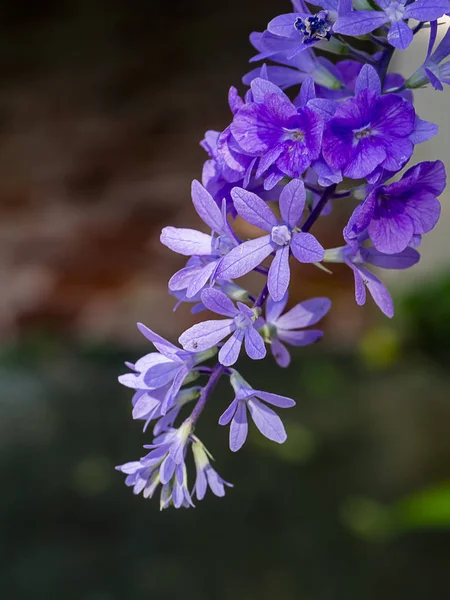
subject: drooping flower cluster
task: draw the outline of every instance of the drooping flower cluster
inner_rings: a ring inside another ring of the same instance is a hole
[[[331,303],[327,298],[307,299],[287,310],[292,260],[327,270],[323,263],[344,263],[354,272],[356,304],[365,304],[367,291],[384,314],[391,318],[395,312],[389,291],[372,269],[406,269],[419,262],[421,237],[435,227],[440,215],[439,197],[447,183],[442,161],[418,163],[400,175],[413,156],[415,146],[437,134],[437,125],[422,120],[415,112],[412,90],[430,83],[437,90],[450,81],[450,29],[436,47],[440,17],[450,13],[450,0],[315,0],[292,0],[294,12],[275,17],[262,33],[253,33],[250,39],[258,53],[251,61],[271,60],[246,74],[242,81],[249,87],[242,98],[233,86],[227,98],[233,118],[223,132],[208,131],[201,144],[209,156],[203,167],[202,180],[192,183],[192,204],[205,226],[198,230],[165,226],[160,241],[171,250],[187,257],[187,264],[171,277],[168,288],[180,304],[191,303],[193,314],[206,310],[214,314],[181,333],[179,348],[139,323],[139,330],[157,349],[136,361],[118,381],[134,390],[132,417],[144,421],[144,432],[152,421],[154,439],[144,457],[116,468],[127,475],[126,484],[148,499],[160,488],[160,508],[190,506],[204,498],[208,488],[217,496],[223,496],[228,483],[212,468],[212,456],[194,432],[201,414],[220,378],[228,378],[235,396],[218,421],[229,428],[230,449],[234,452],[242,447],[248,435],[248,415],[263,437],[282,444],[288,435],[276,410],[295,406],[295,401],[282,395],[253,388],[235,368],[243,349],[251,360],[264,360],[268,347],[279,367],[287,368],[290,362],[289,346],[307,346],[322,338],[322,331],[312,328],[328,313]],[[320,217],[331,214],[333,203],[353,200],[341,247],[327,248],[310,231]],[[406,50],[418,30],[429,30],[429,47],[423,63],[408,79],[388,71],[394,49]],[[265,279],[258,296],[235,281],[253,271]],[[237,217],[252,226],[253,238],[238,237],[233,223]],[[371,35],[366,51],[354,46],[350,37]],[[186,465],[191,451],[196,470],[195,480],[191,480]],[[316,53],[316,49],[335,55],[334,61]]]

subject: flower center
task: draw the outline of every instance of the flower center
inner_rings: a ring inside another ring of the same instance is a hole
[[[384,10],[391,22],[393,21],[397,21],[403,18],[405,10],[405,5],[401,3],[397,0],[393,0],[390,6]]]
[[[246,329],[250,327],[252,323],[251,319],[248,317],[241,314],[238,314],[234,319],[235,324],[238,329]]]
[[[330,29],[331,31],[331,26],[327,20],[327,11],[322,11],[314,15],[310,16],[305,19],[298,17],[294,23],[294,28],[302,34],[303,36],[302,42],[306,44],[310,44],[316,41],[323,40],[330,40],[331,36]]]
[[[291,240],[291,233],[287,226],[283,225],[280,226],[276,226],[272,228],[271,235],[271,241],[280,246],[285,246],[289,244]]]
[[[214,248],[219,255],[223,256],[229,253],[234,246],[230,238],[226,235],[219,235],[214,241]]]
[[[373,132],[370,126],[371,125],[369,125],[358,130],[354,130],[354,136],[356,140],[360,140],[371,136]]]

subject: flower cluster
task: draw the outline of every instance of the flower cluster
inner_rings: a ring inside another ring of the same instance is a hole
[[[437,134],[437,126],[421,119],[415,112],[412,89],[430,84],[438,90],[450,82],[450,29],[436,47],[439,19],[450,12],[450,0],[353,0],[293,0],[293,12],[273,18],[264,32],[251,34],[250,40],[258,52],[251,61],[271,60],[243,76],[248,89],[242,98],[233,86],[228,98],[232,119],[225,131],[208,131],[201,144],[209,156],[203,167],[202,180],[192,183],[192,203],[204,226],[201,230],[165,226],[161,234],[161,244],[188,258],[185,266],[171,277],[168,287],[180,304],[191,303],[194,314],[207,310],[214,315],[192,326],[179,336],[179,348],[141,324],[137,327],[156,350],[139,359],[119,381],[133,390],[133,417],[153,426],[154,439],[144,457],[116,468],[127,475],[126,484],[147,498],[160,489],[160,507],[188,507],[204,497],[208,488],[217,496],[223,496],[228,485],[211,465],[212,457],[194,432],[200,416],[220,378],[228,379],[235,396],[218,421],[229,428],[230,449],[235,452],[244,445],[248,432],[248,414],[261,435],[280,444],[286,440],[286,430],[276,410],[293,407],[296,402],[277,393],[254,389],[234,367],[243,351],[253,360],[265,359],[268,347],[280,368],[290,364],[289,346],[305,346],[319,341],[323,332],[312,328],[328,313],[331,303],[327,298],[308,299],[287,310],[292,260],[327,270],[323,263],[345,263],[354,273],[356,303],[363,306],[368,291],[381,311],[390,318],[395,313],[390,293],[371,268],[404,270],[419,262],[421,237],[435,227],[441,213],[438,198],[446,186],[445,166],[439,161],[418,163],[402,171],[412,158],[415,146]],[[340,248],[326,248],[310,231],[319,218],[329,215],[335,202],[354,201]],[[388,70],[395,49],[405,50],[420,28],[429,31],[429,48],[422,65],[408,78]],[[259,273],[264,281],[257,295],[234,281],[251,272]],[[241,239],[233,228],[237,216],[261,233],[250,239]],[[186,464],[191,452],[197,476],[191,485]],[[354,46],[350,37],[364,36],[370,51]],[[327,53],[335,55],[333,61],[322,56]]]

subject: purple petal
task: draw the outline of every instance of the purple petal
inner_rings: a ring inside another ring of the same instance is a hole
[[[288,329],[297,329],[306,327],[315,324],[325,316],[331,307],[331,302],[328,298],[322,297],[324,298],[316,298],[308,300],[297,305],[278,319],[276,323],[277,328]]]
[[[143,379],[146,385],[150,389],[157,389],[171,382],[177,374],[180,369],[180,363],[170,361],[158,364],[149,368],[143,375]]]
[[[342,173],[347,177],[354,179],[360,179],[365,177],[369,174],[386,159],[387,155],[385,148],[378,144],[372,138],[362,138],[358,143],[351,155]]]
[[[277,331],[278,337],[284,342],[290,345],[295,346],[304,346],[312,344],[316,342],[323,337],[323,332],[319,330],[294,331],[290,330],[286,330],[279,328]]]
[[[251,359],[255,360],[259,360],[263,359],[266,355],[266,350],[263,338],[253,327],[249,327],[245,333],[245,349],[247,354]]]
[[[300,13],[292,13],[288,14],[284,14],[276,17],[269,22],[267,26],[267,30],[271,33],[277,36],[289,38],[299,34],[295,28],[294,24],[297,18],[303,18],[307,16],[307,15]]]
[[[201,295],[201,299],[206,308],[207,308],[211,311],[224,316],[235,317],[239,312],[230,298],[222,292],[216,289],[211,288],[203,291]]]
[[[414,249],[409,247],[399,253],[393,254],[387,254],[380,252],[373,247],[364,248],[364,253],[363,255],[364,261],[380,268],[400,270],[406,269],[418,263],[420,259],[420,254]]]
[[[162,484],[168,483],[171,479],[175,472],[176,464],[172,457],[168,454],[163,461],[160,467],[160,479]]]
[[[441,206],[438,200],[433,197],[424,197],[420,198],[414,196],[409,199],[407,207],[407,214],[412,221],[414,229],[414,234],[424,234],[432,230],[438,221],[441,213]]]
[[[380,280],[372,273],[363,267],[359,267],[357,270],[361,279],[361,285],[366,285],[375,302],[380,309],[387,317],[392,318],[394,313],[393,302],[388,290]]]
[[[392,46],[398,49],[404,50],[410,45],[414,36],[412,31],[405,21],[399,19],[391,22],[391,26],[388,35],[388,40]]]
[[[241,329],[237,329],[233,334],[222,347],[219,352],[218,359],[221,364],[225,366],[230,366],[234,364],[238,359],[241,349],[245,332]]]
[[[278,224],[278,222],[275,216],[266,203],[257,195],[244,189],[235,187],[237,188],[232,188],[231,195],[235,207],[238,213],[245,221],[266,231],[270,232],[272,228]]]
[[[227,425],[230,422],[234,415],[237,409],[237,406],[239,401],[235,398],[233,401],[224,412],[219,419],[219,424],[223,426]]]
[[[289,98],[281,91],[279,87],[272,82],[266,79],[256,78],[251,83],[251,89],[253,97],[253,101],[257,103],[264,103],[267,94],[277,94],[287,102],[290,102]]]
[[[210,235],[194,230],[181,228],[169,227],[165,227],[162,231],[160,239],[161,243],[177,253],[188,256],[197,255],[199,256],[212,254],[212,239]]]
[[[289,408],[295,406],[295,401],[291,398],[280,395],[259,390],[255,390],[254,395],[259,398],[272,405],[282,408]]]
[[[413,222],[409,216],[403,212],[398,211],[394,208],[392,212],[387,210],[378,212],[369,224],[368,231],[370,237],[376,249],[387,254],[392,254],[400,252],[407,247],[414,233],[414,227]]]
[[[153,397],[148,393],[144,393],[138,400],[133,408],[132,415],[134,419],[139,419],[146,418],[149,413],[154,412],[156,408],[160,405],[161,401],[158,399]]]
[[[178,291],[186,289],[189,285],[194,277],[203,271],[203,266],[199,265],[183,268],[176,272],[171,278],[168,283],[169,290],[174,291]]]
[[[285,294],[289,286],[290,277],[289,258],[289,246],[284,246],[276,250],[275,256],[269,269],[268,280],[268,287],[270,295],[276,301],[280,301]]]
[[[244,445],[248,432],[248,426],[245,403],[240,401],[235,415],[231,423],[229,436],[230,450],[234,452],[238,451]]]
[[[316,98],[316,94],[315,89],[314,80],[312,76],[308,76],[302,84],[298,100],[301,107],[305,106],[310,101]]]
[[[409,136],[410,141],[414,144],[422,143],[427,141],[436,135],[437,135],[439,129],[437,125],[433,123],[420,119],[416,116],[415,122],[414,129]]]
[[[296,227],[301,219],[305,205],[306,195],[304,184],[301,179],[294,179],[285,186],[282,191],[279,198],[279,205],[282,219],[284,223],[292,229]]]
[[[293,234],[290,247],[294,255],[299,262],[309,263],[320,262],[324,256],[324,249],[312,234],[300,232]]]
[[[170,342],[154,332],[146,326],[139,322],[137,325],[139,331],[150,341],[151,341],[158,350],[167,357],[173,357],[177,355],[181,350]]]
[[[286,293],[284,297],[279,301],[274,301],[271,296],[267,299],[266,306],[266,319],[268,323],[274,323],[282,313],[287,303],[288,299],[288,294]]]
[[[270,346],[272,354],[275,360],[280,367],[285,368],[289,366],[291,359],[290,354],[286,347],[276,338],[273,338]]]
[[[192,201],[196,211],[200,217],[210,228],[216,232],[221,232],[223,227],[223,222],[221,212],[216,202],[207,190],[196,180],[194,180],[191,187],[192,197]]]
[[[419,21],[433,21],[450,12],[450,2],[447,0],[417,0],[405,8],[405,18],[412,18]]]
[[[203,289],[214,273],[219,263],[220,258],[207,264],[194,274],[193,275],[186,290],[186,298],[193,298]]]
[[[196,352],[204,351],[214,346],[221,341],[234,330],[235,324],[233,319],[225,319],[221,320],[211,320],[196,324],[187,330],[180,336],[179,341],[185,350]]]
[[[375,91],[378,96],[382,93],[381,84],[380,78],[376,70],[371,65],[365,64],[362,68],[357,78],[355,86],[355,96],[364,89],[371,89]]]
[[[234,279],[242,276],[248,273],[272,253],[273,249],[271,241],[270,235],[266,235],[243,243],[232,250],[223,258],[217,270],[217,277],[223,279]]]
[[[254,423],[261,433],[268,439],[278,443],[282,443],[288,438],[283,424],[279,416],[271,409],[255,398],[249,400],[247,404]]]
[[[333,28],[334,32],[352,36],[358,36],[367,34],[384,25],[388,20],[387,15],[383,12],[377,11],[359,10],[354,12],[340,16],[335,24]]]

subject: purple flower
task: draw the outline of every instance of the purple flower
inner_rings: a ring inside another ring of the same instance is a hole
[[[209,486],[214,495],[222,498],[225,494],[225,486],[233,487],[233,485],[221,478],[215,469],[211,466],[210,459],[212,459],[211,455],[202,443],[196,436],[192,436],[194,440],[192,448],[196,469],[196,479],[192,495],[195,493],[199,501],[203,499]]]
[[[444,91],[443,83],[450,85],[450,60],[442,64],[445,59],[450,55],[450,28],[448,28],[445,35],[436,49],[432,54],[432,52],[436,36],[430,36],[430,42],[426,59],[424,63],[408,80],[406,85],[411,88],[417,88],[426,85],[429,81],[436,90]]]
[[[155,436],[171,427],[178,416],[181,408],[186,404],[199,398],[201,387],[194,387],[180,390],[174,399],[171,409],[164,414],[164,400],[170,385],[169,384],[161,388],[155,390],[141,389],[137,390],[134,395],[132,401],[133,410],[132,415],[134,419],[145,421],[143,431],[145,431],[152,420],[158,420],[153,430]]]
[[[358,36],[365,35],[390,22],[390,28],[388,34],[388,39],[391,45],[399,49],[406,49],[410,44],[413,38],[413,33],[407,23],[408,18],[424,22],[429,21],[434,21],[450,11],[450,0],[412,0],[376,0],[381,10],[341,11],[338,19],[334,26],[334,32],[352,36]]]
[[[219,424],[225,426],[231,422],[230,431],[230,449],[234,452],[240,449],[246,440],[248,431],[247,410],[249,411],[252,419],[259,431],[267,438],[278,443],[283,443],[287,438],[284,426],[281,420],[275,412],[260,400],[272,405],[283,408],[288,408],[296,405],[292,399],[276,394],[255,390],[234,370],[230,379],[236,395],[233,401],[219,419]]]
[[[356,208],[344,230],[344,238],[349,243],[354,243],[358,236],[367,229],[369,237],[378,251],[388,254],[392,254],[400,252],[410,245],[414,237],[429,232],[436,224],[440,215],[440,204],[437,198],[445,189],[446,181],[445,167],[441,161],[434,162],[423,162],[410,169],[403,175],[402,179],[389,185],[376,187],[360,205]]]
[[[315,324],[323,318],[332,306],[329,298],[314,298],[298,304],[286,313],[282,315],[288,299],[287,292],[281,301],[276,302],[271,298],[267,299],[265,324],[263,331],[270,343],[271,352],[279,366],[286,367],[290,364],[290,353],[282,342],[294,346],[304,346],[314,343],[323,336],[323,331],[310,329],[302,332],[301,329]]]
[[[179,341],[185,350],[194,351],[208,350],[220,342],[231,333],[231,336],[220,349],[218,357],[221,364],[229,367],[237,361],[243,342],[245,342],[245,349],[248,356],[254,360],[259,360],[265,357],[266,351],[263,339],[254,326],[259,311],[251,309],[241,302],[237,302],[237,308],[231,300],[223,292],[210,288],[202,291],[202,303],[211,311],[230,318],[225,319],[204,321],[193,326],[187,330],[180,336]]]
[[[185,421],[179,429],[172,429],[155,438],[153,445],[143,446],[151,450],[147,455],[139,460],[126,463],[115,468],[127,475],[125,482],[127,486],[132,487],[135,495],[143,493],[144,498],[151,498],[160,484],[162,484],[160,506],[162,510],[173,504],[176,508],[194,506],[187,487],[187,476],[185,462],[185,453],[192,426],[189,421]]]
[[[139,359],[132,367],[134,372],[119,376],[119,382],[125,386],[135,390],[151,391],[165,388],[165,393],[161,403],[160,411],[163,416],[173,405],[182,385],[188,383],[191,370],[198,364],[211,357],[214,353],[188,352],[178,348],[142,324],[138,323],[139,330],[148,340],[152,342],[158,351],[150,353]]]
[[[294,178],[298,177],[310,166],[311,162],[319,158],[321,148],[324,123],[323,117],[307,107],[297,109],[283,92],[273,84],[265,80],[258,78],[252,82],[251,87],[254,101],[245,105],[236,114],[230,129],[237,143],[248,155],[260,158],[256,177],[260,177],[273,165],[283,174]]]
[[[271,57],[271,60],[279,63],[284,66],[270,66],[264,65],[253,70],[245,75],[242,79],[243,83],[250,86],[251,82],[258,77],[262,78],[266,78],[281,89],[286,89],[303,82],[305,78],[309,75],[313,77],[316,84],[332,90],[337,90],[343,87],[340,80],[336,78],[333,66],[329,61],[322,60],[320,57],[316,57],[312,49],[306,49],[305,51],[291,58],[284,53],[280,53]],[[255,32],[250,37],[250,41],[256,49],[262,51],[264,47],[262,40],[263,33]],[[251,61],[258,60],[258,55]]]
[[[262,38],[263,51],[269,56],[271,51],[288,53],[292,57],[305,50],[310,46],[321,41],[329,41],[337,15],[339,0],[324,0],[317,2],[310,2],[327,9],[311,14],[303,2],[298,8],[302,9],[298,12],[280,15],[275,18],[268,24],[267,29]]]
[[[364,265],[371,264],[377,267],[388,269],[402,270],[411,267],[421,259],[419,253],[412,248],[407,248],[400,253],[392,254],[384,254],[372,247],[364,247],[360,244],[357,249],[348,245],[343,247],[325,251],[324,262],[341,262],[346,264],[353,270],[355,283],[355,298],[358,305],[363,306],[366,301],[366,287],[379,308],[387,317],[392,318],[394,313],[393,303],[389,292],[382,282],[371,272]],[[364,236],[360,236],[360,242],[364,241]]]
[[[161,242],[172,250],[182,255],[199,257],[194,264],[190,261],[187,266],[173,275],[169,282],[169,290],[174,291],[186,290],[187,299],[193,297],[210,281],[214,281],[215,273],[223,255],[238,244],[228,223],[224,204],[222,213],[211,195],[198,181],[193,181],[192,186],[192,201],[197,212],[204,222],[214,231],[211,235],[191,229],[184,229],[172,227],[165,227],[161,234]]]
[[[275,256],[269,269],[268,286],[270,294],[275,301],[281,300],[288,289],[290,278],[289,257],[291,252],[299,262],[321,262],[324,250],[314,236],[297,230],[298,225],[302,218],[306,196],[303,181],[296,179],[287,184],[280,195],[279,202],[282,221],[278,220],[264,201],[254,194],[243,189],[235,188],[232,192],[233,200],[238,214],[249,223],[267,231],[268,235],[242,243],[225,256],[218,269],[217,276],[226,279],[233,279],[244,275],[253,269],[274,252]]]
[[[356,96],[345,101],[337,110],[333,118],[328,121],[324,134],[322,151],[326,161],[333,169],[342,169],[344,175],[354,179],[364,178],[371,174],[378,166],[390,171],[399,171],[413,153],[414,145],[410,138],[414,130],[416,119],[415,111],[411,104],[398,95],[394,94],[381,95],[381,84],[375,69],[365,64],[356,83]]]

